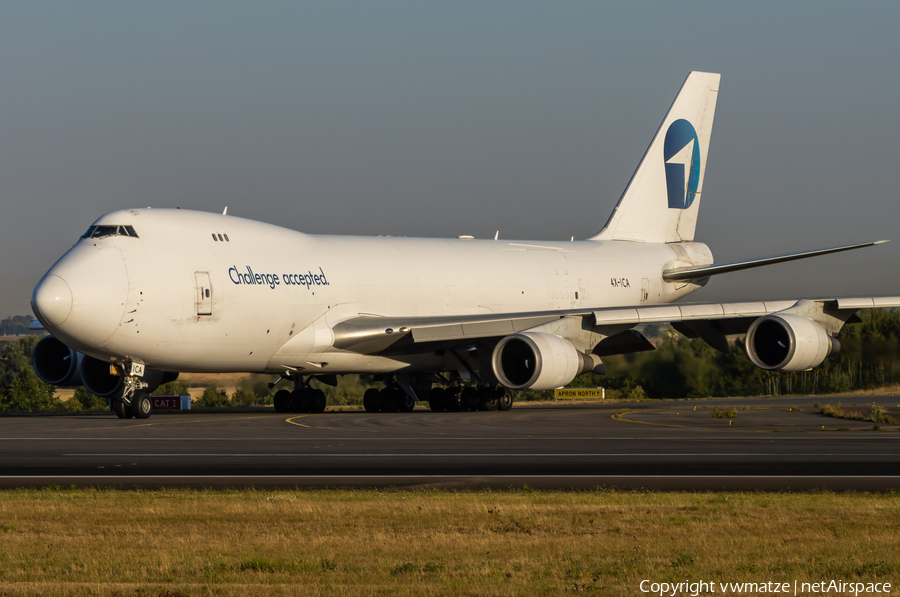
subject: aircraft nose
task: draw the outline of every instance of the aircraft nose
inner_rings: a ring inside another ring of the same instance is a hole
[[[73,301],[71,289],[64,279],[56,275],[48,274],[38,283],[33,292],[32,299],[32,307],[39,319],[44,319],[52,325],[57,326],[65,322],[71,313]]]
[[[63,256],[45,275],[35,288],[32,297],[32,306],[36,316],[53,335],[68,346],[82,351],[102,347],[117,330],[120,324],[129,288],[129,281],[122,253],[117,247],[99,249],[91,244],[79,243]]]

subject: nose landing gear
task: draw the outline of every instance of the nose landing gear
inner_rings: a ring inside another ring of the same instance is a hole
[[[120,396],[112,398],[112,407],[118,418],[127,419],[134,417],[141,419],[149,418],[152,412],[152,404],[149,392],[144,390],[150,386],[140,378],[144,373],[144,365],[129,358],[122,363],[115,363],[111,365],[119,375],[123,377],[123,388]]]

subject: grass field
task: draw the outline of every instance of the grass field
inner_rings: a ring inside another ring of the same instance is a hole
[[[417,595],[557,595],[562,594],[639,595],[640,580],[681,582],[686,579],[725,582],[840,580],[900,584],[900,494],[754,493],[539,492],[522,489],[508,492],[467,493],[427,490],[412,492],[350,491],[202,491],[24,490],[0,492],[0,594],[5,595]]]

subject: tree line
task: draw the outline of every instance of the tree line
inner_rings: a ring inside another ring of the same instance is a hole
[[[16,336],[28,334],[28,328],[34,318],[30,316],[11,316],[0,321],[0,336]]]
[[[701,340],[681,337],[670,328],[661,328],[664,339],[655,351],[604,358],[608,373],[604,376],[589,373],[578,376],[568,387],[606,387],[608,398],[668,398],[754,396],[796,394],[831,394],[886,386],[900,382],[900,310],[872,309],[861,312],[861,323],[846,325],[838,336],[842,351],[826,358],[822,364],[811,371],[798,373],[768,372],[754,366],[744,352],[742,337],[730,343],[728,353],[718,352]],[[5,344],[0,352],[0,412],[21,412],[107,410],[107,400],[92,395],[83,388],[76,389],[73,399],[62,401],[56,395],[56,388],[39,380],[31,367],[32,352],[39,336],[24,336]],[[242,406],[271,404],[274,390],[267,387],[268,376],[249,376],[229,395],[215,386],[208,386],[195,406]],[[341,376],[336,387],[323,386],[330,405],[361,405],[364,390],[379,385],[369,376]],[[160,387],[155,393],[187,394],[188,388],[182,381],[175,381]],[[551,399],[552,392],[518,392],[517,400]]]
[[[794,373],[764,371],[754,366],[745,353],[743,336],[731,342],[727,354],[717,351],[700,339],[689,339],[678,335],[672,330],[655,351],[604,358],[609,375],[584,374],[575,379],[569,387],[605,387],[624,394],[631,392],[643,393],[652,398],[722,397],[737,396],[775,396],[789,394],[832,394],[886,386],[900,382],[900,311],[885,309],[870,309],[860,313],[861,323],[845,325],[837,336],[842,349],[811,371]]]

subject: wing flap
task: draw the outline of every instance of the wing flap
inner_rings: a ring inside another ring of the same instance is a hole
[[[430,326],[426,324],[419,327],[411,327],[412,335],[415,342],[430,342],[472,338],[495,337],[501,337],[558,319],[558,316],[525,316],[499,320],[468,322],[456,324],[434,325]]]
[[[757,317],[788,308],[794,305],[797,301],[786,301],[723,303],[689,304],[681,305],[664,305],[634,309],[610,309],[596,310],[592,312],[596,326],[630,323],[635,324],[714,319],[741,317]]]
[[[851,297],[834,299],[839,310],[851,309],[855,310],[869,308],[893,308],[900,307],[900,296],[883,296],[879,297]]]
[[[381,352],[402,342],[419,344],[490,337],[501,337],[553,321],[571,314],[561,311],[514,314],[494,314],[482,315],[399,318],[361,317],[346,320],[334,326],[335,348],[369,354]],[[578,314],[587,314],[582,310]]]

